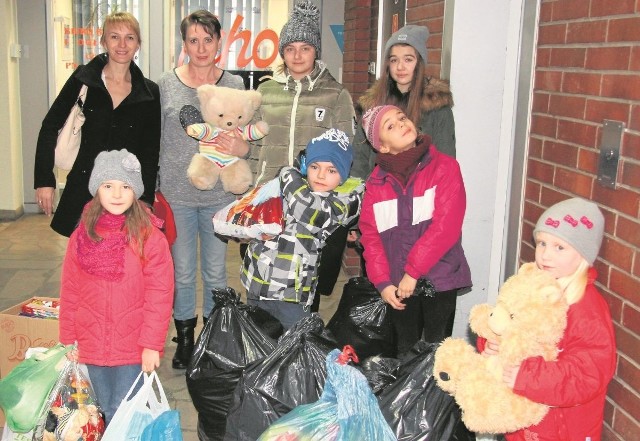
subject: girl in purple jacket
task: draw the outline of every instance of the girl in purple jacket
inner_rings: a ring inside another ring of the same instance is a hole
[[[377,151],[376,166],[366,182],[359,225],[362,236],[367,275],[381,294],[382,299],[392,307],[391,314],[399,354],[408,351],[420,339],[430,342],[438,342],[452,334],[458,289],[471,286],[470,272],[461,243],[462,226],[466,205],[466,194],[459,166],[455,159],[438,151],[427,135],[418,136],[415,125],[399,107],[387,105],[372,108],[363,116],[363,128],[369,141]],[[414,296],[418,279],[425,279],[432,289],[429,296]]]
[[[172,258],[165,236],[158,228],[163,222],[150,213],[145,204],[137,200],[144,192],[140,163],[134,154],[124,150],[103,152],[97,156],[89,182],[89,191],[95,198],[85,206],[80,223],[70,237],[62,269],[60,300],[60,341],[67,345],[77,343],[77,350],[70,352],[70,358],[86,364],[93,387],[108,424],[119,405],[141,370],[149,373],[159,366],[171,315],[174,291]]]

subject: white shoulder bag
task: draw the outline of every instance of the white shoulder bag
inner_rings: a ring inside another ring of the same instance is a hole
[[[87,85],[83,84],[76,101],[72,108],[68,117],[64,125],[59,131],[55,150],[55,166],[60,169],[65,170],[70,170],[74,163],[78,153],[81,141],[81,129],[85,119],[83,112],[83,106],[86,98],[87,90]]]

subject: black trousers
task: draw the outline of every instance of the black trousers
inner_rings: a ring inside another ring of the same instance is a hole
[[[315,293],[314,302],[311,308],[311,312],[318,312],[321,295],[330,295],[337,281],[342,263],[342,258],[346,244],[349,229],[345,226],[340,226],[329,236],[322,250],[318,270],[318,281]]]
[[[457,290],[450,291],[436,292],[434,297],[412,296],[405,300],[406,308],[401,311],[390,308],[392,320],[396,338],[398,355],[408,352],[420,339],[430,343],[437,343],[452,335],[456,306]]]

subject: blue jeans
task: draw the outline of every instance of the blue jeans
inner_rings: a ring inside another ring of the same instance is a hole
[[[141,364],[136,364],[117,366],[100,366],[87,364],[87,368],[90,380],[98,401],[99,406],[104,414],[106,425],[110,422],[120,404],[125,397],[141,370]],[[141,378],[138,386],[134,392],[144,383]]]
[[[203,316],[208,317],[214,305],[211,290],[216,289],[223,289],[227,288],[226,265],[226,257],[227,243],[214,234],[212,217],[221,207],[191,207],[174,204],[172,208],[178,237],[172,246],[172,254],[174,262],[175,291],[174,308],[174,320],[187,320],[196,317],[196,283],[198,240],[200,247],[200,264],[203,283]]]
[[[285,331],[289,330],[293,325],[303,318],[309,316],[311,312],[304,304],[288,302],[276,300],[263,300],[247,299],[248,305],[256,306],[268,312],[280,321]]]

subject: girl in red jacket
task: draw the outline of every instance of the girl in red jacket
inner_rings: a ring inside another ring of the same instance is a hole
[[[77,350],[73,351],[70,358],[86,363],[91,381],[107,424],[141,370],[149,373],[159,366],[171,315],[174,294],[173,267],[169,246],[164,235],[158,228],[162,222],[150,213],[146,205],[138,199],[144,191],[140,164],[136,156],[126,150],[102,152],[98,155],[89,182],[89,191],[95,197],[85,207],[79,225],[70,237],[63,265],[61,281],[60,340],[63,344],[77,343]]]
[[[597,274],[592,266],[597,256],[603,237],[604,219],[597,205],[584,199],[572,198],[553,205],[542,214],[534,229],[535,248],[535,260],[538,267],[552,273],[563,287],[565,296],[570,306],[567,315],[567,326],[559,346],[558,361],[546,361],[541,357],[535,357],[524,360],[520,365],[508,367],[504,371],[503,380],[518,394],[540,403],[550,406],[549,412],[539,424],[505,435],[507,441],[532,440],[583,441],[597,441],[601,439],[604,404],[608,385],[615,371],[616,359],[616,350],[613,327],[608,306],[594,285]],[[478,347],[483,354],[494,355],[499,351],[499,345],[495,342],[478,341]]]
[[[462,225],[466,207],[466,194],[459,166],[455,159],[438,151],[427,134],[419,136],[413,123],[399,107],[387,105],[372,108],[363,116],[363,128],[369,141],[378,152],[376,158],[377,165],[366,182],[359,225],[362,236],[367,275],[380,293],[383,300],[391,306],[391,315],[399,354],[410,350],[418,340],[437,343],[452,334],[458,289],[471,286],[470,272],[461,243]],[[414,296],[418,279],[427,279],[434,291],[428,296]]]

